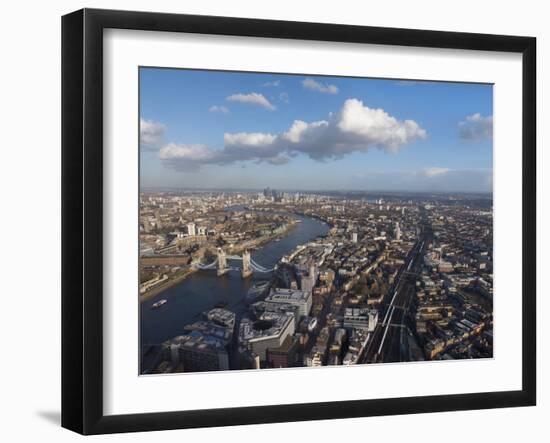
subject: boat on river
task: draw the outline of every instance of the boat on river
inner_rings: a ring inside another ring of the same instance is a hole
[[[162,306],[167,303],[167,301],[166,299],[162,299],[152,304],[152,308],[155,309],[156,309]]]
[[[246,296],[246,300],[248,303],[252,303],[258,300],[261,296],[265,294],[269,288],[270,284],[270,281],[264,281],[253,284],[248,291]]]
[[[235,271],[229,271],[225,278],[217,278],[215,269],[211,273],[205,272],[192,273],[189,277],[163,290],[161,294],[147,302],[146,308],[142,310],[140,316],[142,339],[142,343],[160,343],[182,334],[182,326],[200,321],[205,310],[216,307],[229,309],[239,316],[248,312],[248,305],[263,300],[273,283],[268,282],[272,273],[256,274],[250,279],[245,280],[240,278]],[[302,222],[293,224],[294,228],[284,235],[279,242],[267,242],[262,245],[258,245],[258,252],[254,253],[253,259],[263,267],[272,268],[276,262],[280,265],[282,256],[293,254],[299,245],[304,245],[328,231],[327,227],[322,225],[318,220],[311,217],[300,216],[304,218]],[[165,302],[157,308],[152,308],[152,303],[165,299],[171,304],[169,308]],[[202,295],[214,294],[210,298]]]

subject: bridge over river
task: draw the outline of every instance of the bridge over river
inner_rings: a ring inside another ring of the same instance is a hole
[[[246,310],[245,297],[250,287],[256,283],[265,281],[271,277],[269,271],[273,270],[281,258],[292,253],[298,245],[303,245],[321,235],[325,235],[329,229],[328,225],[318,220],[306,216],[292,215],[302,222],[295,224],[294,228],[278,241],[274,240],[255,250],[237,255],[225,251],[225,272],[222,279],[216,275],[220,267],[219,251],[214,261],[202,264],[196,263],[197,269],[207,270],[192,273],[183,281],[140,303],[140,336],[142,345],[159,344],[184,332],[184,326],[200,319],[203,312],[221,304],[236,313]],[[161,299],[166,299],[167,303],[158,309],[151,309],[152,304]],[[242,278],[242,270],[248,265],[252,271],[248,278]]]
[[[217,257],[214,261],[208,264],[203,264],[199,262],[193,263],[193,265],[196,269],[207,270],[212,270],[217,269],[217,275],[222,276],[231,270],[236,271],[240,271],[243,278],[249,277],[253,272],[266,273],[272,272],[276,267],[267,268],[259,264],[252,259],[249,251],[244,251],[243,256],[235,255],[227,255],[223,249],[218,248]],[[228,266],[228,260],[242,261],[242,268]]]

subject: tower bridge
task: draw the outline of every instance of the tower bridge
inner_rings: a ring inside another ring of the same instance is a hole
[[[217,258],[212,262],[208,264],[202,264],[197,262],[192,265],[197,269],[206,270],[217,270],[217,275],[221,276],[225,274],[229,271],[241,271],[242,278],[246,278],[253,274],[253,272],[266,273],[272,272],[275,268],[267,268],[257,263],[253,260],[249,251],[247,250],[243,252],[242,256],[238,255],[227,255],[225,251],[221,248],[218,248],[217,253]],[[228,260],[242,261],[242,268],[231,266],[228,265]]]

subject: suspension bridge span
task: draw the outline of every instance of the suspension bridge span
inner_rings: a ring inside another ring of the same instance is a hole
[[[268,268],[259,264],[252,259],[249,251],[244,251],[242,255],[227,255],[223,249],[218,248],[217,257],[213,262],[206,264],[198,263],[194,263],[195,268],[203,270],[217,270],[217,275],[220,276],[225,274],[229,271],[240,271],[244,279],[254,273],[252,272],[265,273],[273,272],[274,268]],[[242,261],[242,266],[241,268],[229,265],[227,260]]]

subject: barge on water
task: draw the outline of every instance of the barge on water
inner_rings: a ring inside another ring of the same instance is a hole
[[[162,299],[158,301],[154,303],[153,303],[151,307],[154,309],[156,309],[162,306],[167,303],[167,301],[166,299]]]

